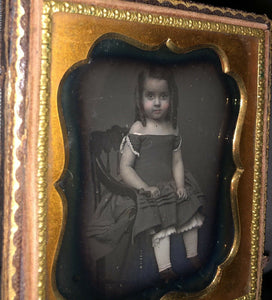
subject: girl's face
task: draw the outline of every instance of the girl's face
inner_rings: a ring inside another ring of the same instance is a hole
[[[150,77],[147,77],[144,82],[143,97],[142,99],[144,111],[147,118],[159,121],[164,120],[167,114],[170,103],[170,99],[168,85],[167,81],[163,79],[159,79]]]

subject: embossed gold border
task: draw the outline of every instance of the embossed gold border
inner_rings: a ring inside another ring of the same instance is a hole
[[[46,221],[46,211],[44,208],[47,202],[46,183],[47,185],[47,140],[46,131],[48,127],[48,100],[50,88],[50,59],[51,19],[54,14],[60,12],[71,14],[76,14],[108,19],[114,19],[129,22],[133,22],[193,30],[216,32],[244,36],[250,36],[258,39],[258,75],[256,128],[254,178],[253,194],[251,252],[251,286],[249,294],[240,298],[251,299],[256,297],[258,262],[259,227],[260,217],[259,209],[261,204],[261,197],[264,197],[262,173],[263,137],[263,128],[268,126],[263,122],[263,118],[265,111],[265,88],[266,82],[265,75],[265,39],[264,26],[250,27],[250,21],[247,26],[236,24],[230,24],[221,22],[197,20],[187,17],[169,16],[162,14],[135,11],[96,5],[91,5],[75,3],[49,1],[45,1],[43,9],[42,30],[42,59],[41,100],[39,118],[39,143],[38,172],[37,176],[38,180],[39,198],[39,274],[39,295],[41,299],[44,298],[46,285],[45,283],[46,265],[45,261],[46,253],[46,240],[45,235],[47,226]],[[238,137],[240,132],[235,132]],[[237,154],[233,157],[240,157]],[[234,187],[233,192],[236,193]]]
[[[25,77],[25,70],[21,68],[21,63],[25,57],[25,53],[21,44],[26,34],[24,26],[22,26],[22,20],[26,14],[21,0],[14,1],[14,8],[17,12],[13,22],[14,30],[10,38],[12,40],[14,48],[12,49],[13,57],[9,59],[7,64],[9,68],[5,80],[5,107],[9,107],[9,111],[5,109],[5,119],[10,122],[5,121],[5,149],[4,170],[5,174],[4,181],[4,200],[3,249],[2,266],[1,293],[4,299],[14,299],[19,296],[20,266],[20,259],[18,260],[21,254],[21,223],[18,217],[21,213],[22,201],[21,197],[22,193],[22,181],[18,174],[21,174],[23,159],[20,155],[23,147],[24,139],[20,133],[20,130],[23,124],[23,117],[20,108],[25,101],[23,92],[23,88]],[[5,47],[5,55],[7,61],[8,49],[7,44]],[[4,32],[7,33],[7,27]]]

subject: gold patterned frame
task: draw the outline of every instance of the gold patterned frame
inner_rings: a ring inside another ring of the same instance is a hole
[[[241,145],[234,141],[233,152],[239,178],[242,168],[239,157],[239,146],[241,146],[241,156],[245,170],[249,168],[250,157],[246,154],[246,148],[252,146],[254,150],[252,178],[245,183],[250,183],[251,191],[251,213],[249,217],[245,211],[245,194],[233,187],[232,193],[238,193],[239,207],[241,216],[242,245],[240,251],[249,266],[248,285],[240,288],[233,299],[255,299],[260,297],[261,263],[264,221],[263,217],[266,187],[267,139],[269,103],[268,81],[269,67],[270,21],[262,16],[262,22],[247,20],[248,15],[244,14],[244,20],[239,19],[232,11],[233,18],[218,17],[211,14],[193,13],[172,8],[153,7],[149,5],[139,5],[122,1],[104,2],[99,0],[62,2],[48,1],[33,1],[33,13],[30,19],[32,26],[29,36],[37,34],[36,38],[30,39],[29,53],[38,53],[35,58],[31,58],[29,64],[28,85],[31,97],[29,101],[30,109],[25,134],[19,134],[23,116],[19,112],[20,105],[25,99],[26,95],[22,93],[21,86],[25,75],[20,65],[24,54],[21,43],[25,33],[21,21],[25,13],[23,1],[17,0],[16,7],[18,13],[15,20],[16,34],[14,38],[16,46],[16,57],[6,81],[7,92],[6,101],[12,109],[11,116],[5,115],[11,122],[6,125],[6,139],[10,147],[6,147],[5,172],[5,207],[4,248],[2,294],[11,299],[16,299],[21,292],[28,299],[53,299],[60,297],[57,292],[54,275],[55,261],[64,224],[65,210],[60,196],[53,184],[59,179],[64,168],[65,160],[63,141],[56,101],[58,85],[65,71],[75,63],[87,57],[87,51],[97,35],[101,35],[98,29],[94,28],[93,35],[84,51],[77,49],[78,56],[71,54],[77,44],[73,41],[70,48],[66,47],[63,56],[65,63],[61,67],[56,60],[60,56],[57,45],[59,41],[53,39],[61,33],[68,34],[57,19],[76,22],[74,16],[96,20],[104,25],[108,31],[119,28],[115,23],[128,25],[135,23],[144,27],[157,26],[174,33],[183,32],[187,39],[182,47],[188,47],[189,36],[197,32],[194,45],[210,43],[221,49],[230,40],[239,44],[237,40],[241,39],[257,47],[255,61],[251,56],[250,65],[257,75],[256,86],[252,87],[243,77],[246,77],[235,58],[235,49],[224,50],[230,58],[230,68],[245,81],[245,88],[249,93],[249,108],[245,116],[245,128],[241,138]],[[223,299],[228,289],[232,288],[231,272],[242,267],[235,259],[223,274],[219,284],[215,283],[212,287],[199,295],[191,295],[205,299]],[[32,173],[30,167],[26,167],[25,178],[31,182],[22,193],[22,198],[26,205],[23,215],[23,224],[26,224],[27,234],[19,231],[22,225],[16,216],[21,206],[18,198],[18,191],[22,190],[23,177],[18,177],[18,173],[22,168],[22,160],[18,153],[26,139],[27,151],[26,160],[36,172]],[[23,293],[14,282],[14,277],[24,280],[17,275],[22,267],[25,272],[26,289]],[[19,266],[14,263],[18,250],[22,253],[23,266]],[[15,242],[17,233],[22,234],[22,248]],[[173,293],[163,298],[176,299],[183,295],[177,293]],[[240,125],[235,133],[239,142],[242,129]],[[245,239],[250,243],[250,254],[243,244]],[[131,26],[125,34],[133,35],[136,29]],[[156,37],[150,36],[148,44],[156,44]],[[174,5],[181,3],[180,1],[169,1]],[[34,199],[32,204],[27,203],[26,199]],[[222,41],[214,36],[220,34]],[[31,73],[31,67],[37,71]],[[39,15],[43,19],[39,23]],[[38,117],[33,115],[38,111]],[[237,185],[239,179],[234,179]]]

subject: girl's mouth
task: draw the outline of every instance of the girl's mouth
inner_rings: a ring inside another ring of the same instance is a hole
[[[153,113],[157,114],[161,113],[161,110],[157,109],[159,110],[153,110]]]

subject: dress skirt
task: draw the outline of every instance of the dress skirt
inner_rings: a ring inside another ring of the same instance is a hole
[[[160,192],[160,196],[155,198],[148,197],[141,193],[137,193],[137,203],[128,197],[118,195],[105,191],[92,219],[87,230],[87,236],[92,258],[96,260],[112,252],[118,245],[125,232],[131,231],[131,243],[133,244],[138,235],[145,233],[152,235],[162,231],[166,232],[167,235],[189,230],[195,227],[199,227],[202,225],[204,218],[199,212],[203,204],[203,195],[199,188],[198,184],[190,173],[185,170],[185,186],[188,196],[186,199],[178,198],[174,182],[162,183],[158,185]]]

